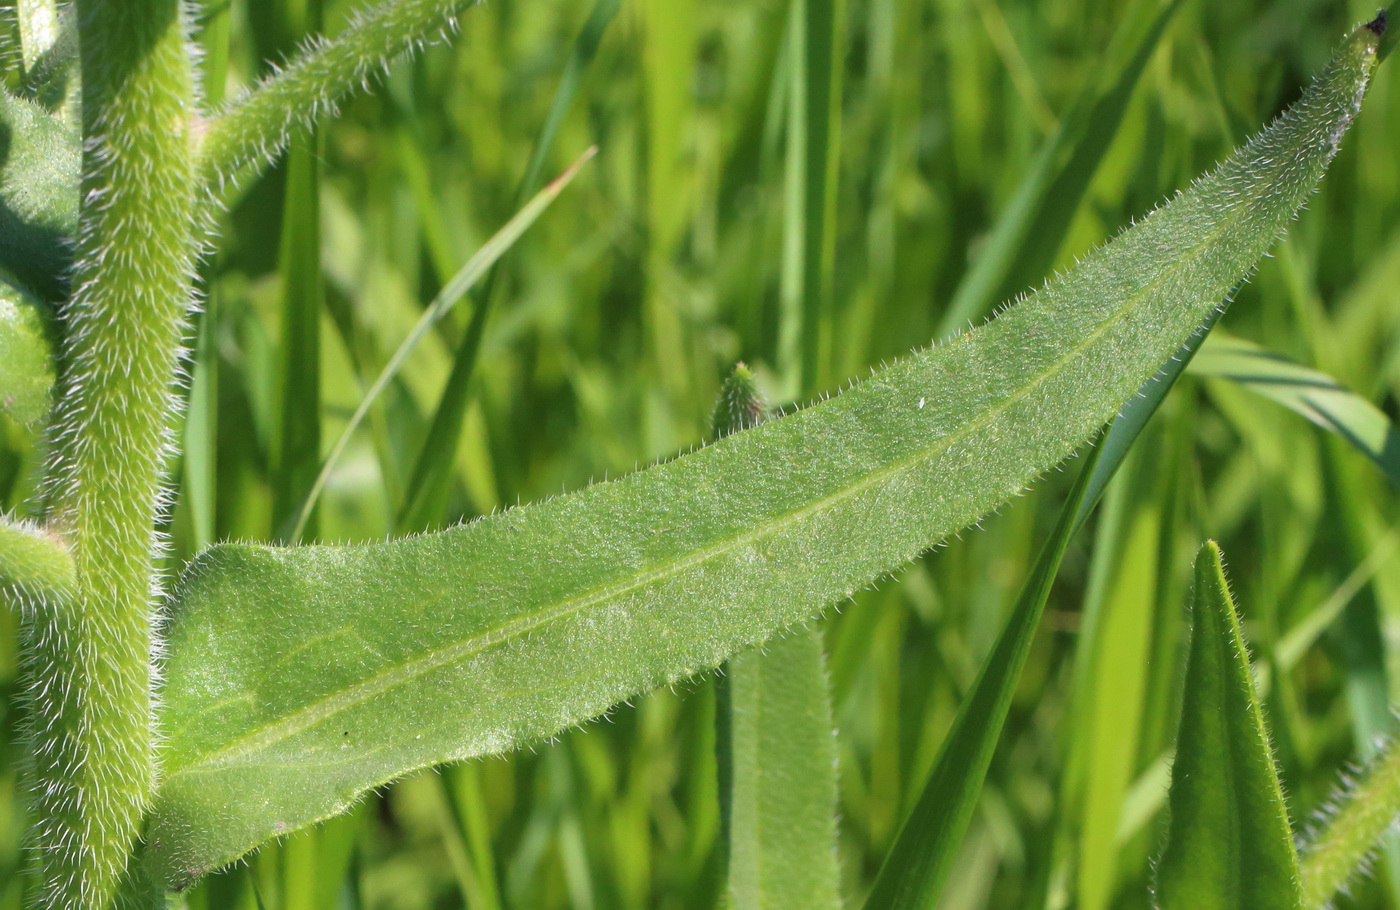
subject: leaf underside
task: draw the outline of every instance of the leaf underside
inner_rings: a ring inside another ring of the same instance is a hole
[[[148,822],[147,863],[176,889],[267,840],[344,811],[360,794],[419,767],[514,749],[595,717],[630,695],[694,675],[872,583],[1017,494],[1097,431],[1219,306],[1270,245],[1315,185],[1358,109],[1378,36],[1359,28],[1300,102],[1218,169],[1065,275],[977,330],[897,363],[837,397],[643,472],[432,535],[367,546],[283,548],[248,545],[216,545],[192,562],[174,591],[162,711],[164,780]]]

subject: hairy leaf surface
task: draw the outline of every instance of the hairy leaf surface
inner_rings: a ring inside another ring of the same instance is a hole
[[[839,396],[638,474],[432,535],[370,546],[285,548],[221,544],[192,562],[175,591],[164,695],[164,780],[148,828],[149,861],[177,887],[266,840],[343,811],[359,794],[418,767],[516,748],[596,716],[630,695],[693,675],[870,584],[1010,498],[1084,442],[1195,332],[1261,256],[1316,184],[1358,108],[1379,36],[1366,27],[1355,32],[1299,103],[1216,171],[1046,288],[971,333],[897,363]]]
[[[1164,910],[1246,910],[1265,907],[1282,909],[1303,907],[1297,855],[1236,609],[1228,589],[1218,545],[1208,540],[1197,557],[1189,665],[1170,794],[1171,822],[1168,843],[1157,870],[1157,905]]]

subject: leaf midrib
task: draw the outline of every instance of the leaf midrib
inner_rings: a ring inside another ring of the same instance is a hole
[[[1135,310],[1137,303],[1172,276],[1180,273],[1201,258],[1201,251],[1210,246],[1251,208],[1247,203],[1235,206],[1219,224],[1184,255],[1129,297],[1092,332],[1006,398],[908,458],[871,472],[863,479],[793,511],[778,516],[759,527],[695,551],[689,555],[631,576],[626,582],[596,588],[452,644],[442,646],[398,666],[391,667],[296,710],[282,718],[197,757],[170,773],[167,780],[189,773],[210,773],[306,730],[331,717],[440,668],[531,632],[539,627],[648,586],[773,535],[842,504],[877,485],[881,480],[907,471],[987,425],[1064,369],[1064,365],[1095,343]]]

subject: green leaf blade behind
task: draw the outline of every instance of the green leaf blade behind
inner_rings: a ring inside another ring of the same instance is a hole
[[[0,413],[6,414],[21,423],[35,426],[48,414],[51,404],[51,392],[55,378],[53,343],[51,336],[51,318],[48,309],[26,290],[0,270]]]
[[[729,723],[719,747],[729,747],[728,775],[721,798],[727,808],[726,833],[728,841],[727,892],[731,907],[756,909],[796,907],[832,910],[841,906],[836,817],[837,805],[836,750],[821,633],[815,627],[771,643],[765,649],[745,652],[728,661],[721,683],[721,706]]]
[[[372,546],[281,549],[246,545],[216,546],[192,563],[178,587],[169,633],[163,715],[165,779],[147,829],[149,861],[175,887],[273,837],[341,812],[361,793],[419,767],[512,749],[593,718],[632,694],[693,675],[854,593],[1007,500],[1090,438],[1213,312],[1265,250],[1314,187],[1356,110],[1375,56],[1376,35],[1362,28],[1348,38],[1322,77],[1293,109],[1215,172],[1060,279],[977,331],[898,363],[842,395],[644,472],[437,534]]]
[[[916,803],[904,821],[865,904],[866,910],[903,910],[936,906],[944,883],[960,853],[962,843],[976,806],[1052,585],[1070,540],[1078,529],[1078,514],[1094,505],[1085,498],[1101,462],[1102,447],[1094,447],[1080,470],[1080,475],[1063,508],[1058,523],[1046,541],[998,639],[966,697]],[[1103,466],[1110,474],[1116,464]]]
[[[992,226],[973,264],[960,282],[940,320],[938,335],[945,335],[983,316],[997,303],[997,293],[1014,294],[1040,280],[1053,263],[1070,224],[1125,118],[1127,107],[1142,74],[1181,3],[1172,0],[1163,7],[1109,87],[1083,93],[1065,115],[1062,125],[1046,142],[1027,169],[1014,196]]]
[[[821,626],[778,640],[764,649],[741,653],[723,665],[717,679],[717,771],[726,856],[726,894],[731,907],[756,909],[796,907],[837,910],[841,905],[836,822],[838,795],[836,741]],[[712,438],[721,438],[766,421],[768,405],[747,365],[738,363],[724,383],[712,419]]]
[[[0,263],[46,299],[57,300],[66,294],[78,222],[81,139],[75,128],[31,102],[0,90]]]
[[[1184,702],[1169,799],[1171,814],[1170,837],[1157,870],[1157,905],[1164,910],[1245,910],[1265,907],[1282,909],[1303,907],[1297,856],[1241,629],[1225,576],[1219,548],[1209,540],[1198,553],[1192,611],[1193,623]]]

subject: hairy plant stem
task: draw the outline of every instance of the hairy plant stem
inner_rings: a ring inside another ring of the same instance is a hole
[[[76,572],[73,598],[30,604],[26,645],[34,757],[34,827],[31,838],[40,884],[40,906],[93,909],[111,905],[156,779],[151,696],[154,527],[160,505],[161,472],[169,441],[174,381],[185,312],[190,301],[195,209],[191,126],[195,87],[180,0],[77,0],[84,142],[81,220],[71,299],[62,306],[63,336],[47,491],[49,528],[70,550]]]
[[[367,84],[395,59],[457,30],[457,12],[477,0],[386,0],[354,17],[341,34],[330,40],[315,38],[302,53],[243,97],[236,100],[211,121],[200,150],[200,179],[218,190],[256,174],[284,148],[294,131],[333,111],[340,98]]]
[[[1326,906],[1357,872],[1366,868],[1368,858],[1373,856],[1386,833],[1393,830],[1400,815],[1400,745],[1392,741],[1359,778],[1347,782],[1341,793],[1333,799],[1307,840],[1301,860],[1303,886],[1307,907]]]

